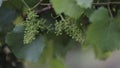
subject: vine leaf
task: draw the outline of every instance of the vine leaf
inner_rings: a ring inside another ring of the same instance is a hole
[[[119,29],[120,29],[120,10],[119,10],[116,17],[115,16],[115,21]]]
[[[2,4],[2,0],[0,0],[0,8]]]
[[[23,20],[22,16],[20,16],[16,17],[16,18],[13,22],[14,25],[18,25],[23,24]]]
[[[36,40],[34,40],[31,44],[27,45],[21,49],[21,52],[25,54],[23,54],[24,56],[24,57],[26,60],[35,62],[38,61],[43,51],[44,47],[44,38],[42,36],[38,36],[40,37],[36,38]]]
[[[17,14],[16,11],[15,11],[11,9],[1,7],[0,10],[0,28],[5,31],[7,32],[11,30],[13,26],[12,22],[14,22],[12,21],[16,18]],[[7,28],[6,29],[6,27],[7,27]]]
[[[11,31],[13,28],[13,24],[12,23],[15,18],[17,15],[17,14],[14,10],[6,8],[1,7],[0,10],[0,42],[3,43],[4,43],[5,36],[7,32]]]
[[[25,2],[29,5],[27,6],[32,7],[40,1],[38,0],[25,0]]]
[[[54,46],[53,48],[54,43],[55,42],[51,39],[48,40],[46,37],[45,41],[45,45],[46,45],[41,56],[40,61],[41,64],[45,64],[46,62],[50,62],[50,61],[53,56]]]
[[[8,45],[12,46],[16,45],[17,46],[22,46],[23,45],[23,41],[21,40],[23,40],[22,36],[23,36],[24,27],[21,25],[17,26],[13,29],[13,31],[8,33],[6,37],[6,40],[5,40]]]
[[[93,0],[76,0],[78,5],[80,5],[80,7],[85,8],[91,8]]]
[[[108,56],[108,52],[111,52],[112,51],[120,48],[120,40],[119,42],[120,38],[120,32],[119,28],[118,28],[116,23],[115,23],[114,19],[112,19],[109,17],[107,9],[106,9],[102,7],[98,9],[99,10],[94,11],[90,18],[91,23],[92,22],[90,26],[88,27],[87,36],[87,42],[91,44],[94,48],[95,49],[96,57],[100,59],[106,59]]]
[[[69,16],[73,18],[77,18],[76,19],[80,17],[84,11],[84,9],[79,7],[76,2],[75,0],[51,0],[51,2],[53,6],[53,7],[57,14],[64,13]],[[67,6],[66,7],[66,5],[67,5]]]
[[[41,55],[45,45],[44,44],[44,38],[40,36],[30,44],[26,45],[23,44],[23,41],[24,29],[23,25],[18,25],[20,26],[16,26],[13,30],[13,31],[8,33],[6,37],[6,42],[12,50],[13,52],[17,57],[18,58],[23,59],[29,61],[35,62],[39,59]]]
[[[16,26],[13,30],[12,32],[7,33],[5,40],[5,41],[9,46],[10,47],[17,58],[21,58],[20,53],[20,51],[24,45],[23,44],[23,40],[22,42],[24,34],[24,29],[22,25],[18,25],[20,26]]]
[[[62,59],[58,58],[53,58],[50,63],[51,67],[52,68],[66,68],[66,67]]]
[[[15,9],[17,13],[18,12],[19,13],[23,11],[23,7],[24,6],[21,0],[12,0],[13,1],[5,0],[5,2],[2,4],[2,6],[6,7],[6,8],[12,8],[12,9]],[[3,0],[4,1],[4,0]]]
[[[102,22],[100,23],[107,21],[108,21],[109,17],[108,10],[106,8],[102,7],[101,6],[98,10],[94,11],[94,13],[89,17],[91,18],[89,18],[92,23],[93,23]],[[98,16],[100,17],[95,17]]]

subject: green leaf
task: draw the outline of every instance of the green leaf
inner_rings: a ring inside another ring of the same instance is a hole
[[[53,58],[50,63],[51,67],[52,68],[66,68],[66,67],[62,59],[60,58]]]
[[[15,12],[16,11],[8,8],[0,8],[0,28],[5,31],[7,32],[11,30],[13,26],[12,22],[13,22],[17,15],[17,13]]]
[[[38,62],[33,62],[35,63],[31,62],[26,62],[25,60],[24,64],[25,68],[48,68],[48,65],[42,65]]]
[[[22,25],[16,25],[13,30],[13,32],[18,33],[23,33],[24,29],[24,26]]]
[[[17,16],[13,23],[14,25],[18,25],[23,24],[23,20],[22,16],[18,16],[18,18]]]
[[[80,5],[80,7],[85,8],[91,8],[93,0],[76,0],[78,5]]]
[[[35,40],[31,43],[32,44],[27,45],[21,49],[21,53],[23,53],[24,58],[29,61],[35,62],[38,61],[41,56],[42,53],[45,45],[44,44],[44,38],[41,36],[40,36]]]
[[[17,26],[13,29],[13,31],[8,33],[6,37],[6,40],[5,40],[7,44],[11,45],[9,46],[15,46],[13,45],[19,46],[23,45],[23,40],[22,42],[23,38],[24,27],[21,25]]]
[[[101,60],[105,60],[106,59],[111,55],[111,51],[105,51],[100,48],[101,47],[94,46],[94,50],[96,58]]]
[[[120,36],[120,31],[118,27],[117,26],[117,25],[114,20],[109,17],[107,9],[106,9],[102,7],[100,8],[93,13],[93,15],[91,15],[91,19],[90,17],[92,23],[91,24],[88,28],[87,33],[87,42],[91,44],[89,45],[92,45],[97,53],[95,54],[97,55],[101,55],[99,59],[103,57],[104,59],[104,57],[107,58],[102,54],[106,54],[107,52],[115,50],[120,48],[120,43],[119,39],[120,41],[120,37],[119,34]],[[98,16],[100,17],[95,17]]]
[[[102,22],[100,23],[107,21],[108,21],[109,17],[108,10],[106,8],[102,7],[100,7],[100,8],[93,12],[93,14],[89,17],[91,18],[89,18],[92,23],[93,23]]]
[[[83,13],[89,18],[94,11],[94,9],[85,9],[87,10]]]
[[[31,8],[39,2],[39,0],[25,0],[25,1],[28,5],[30,8],[31,6]]]
[[[20,52],[20,51],[24,45],[23,44],[24,29],[22,25],[18,25],[20,26],[16,26],[13,30],[13,31],[8,33],[6,36],[5,41],[9,46],[10,47],[17,58],[22,58],[19,56]],[[20,29],[20,27],[21,27],[21,28]]]
[[[56,56],[65,57],[65,56],[67,53],[68,49],[66,49],[70,46],[68,44],[70,40],[70,38],[66,35],[56,36],[55,38],[54,34],[52,37],[54,37],[54,39],[52,38],[54,41],[54,48],[53,46],[54,50],[54,56]]]
[[[0,8],[2,4],[2,0],[0,0]]]
[[[65,13],[67,15],[73,18],[78,18],[83,14],[84,10],[84,9],[79,7],[76,2],[75,0],[51,0],[51,2],[57,14]]]
[[[19,26],[21,25],[17,26],[13,29],[13,31],[7,34],[6,38],[6,42],[12,50],[13,52],[17,57],[18,58],[24,59],[30,61],[36,62],[40,57],[44,48],[45,44],[44,46],[44,38],[42,36],[36,37],[38,38],[31,43],[32,44],[24,45],[23,42],[24,29],[23,25]]]
[[[45,45],[46,45],[41,56],[40,61],[41,64],[45,64],[46,62],[50,62],[51,58],[52,60],[53,55],[53,51],[54,47],[53,49],[54,41],[51,39],[48,40],[48,38],[45,38]]]
[[[21,0],[13,0],[11,1],[4,1],[2,5],[2,7],[10,8],[14,9],[19,13],[23,11],[23,6],[24,6]]]
[[[120,29],[120,10],[119,10],[116,17],[115,16],[115,21],[119,29]]]
[[[5,8],[1,7],[0,10],[0,42],[4,43],[5,36],[7,32],[11,31],[13,28],[13,24],[12,23],[17,15],[15,11],[16,10],[8,9],[10,8]]]
[[[21,39],[22,40],[20,37],[23,35],[19,33],[9,32],[11,33],[8,33],[6,37],[7,37],[6,42],[8,44],[12,46],[16,45],[17,46],[22,45]],[[16,38],[16,39],[15,40],[15,38]]]

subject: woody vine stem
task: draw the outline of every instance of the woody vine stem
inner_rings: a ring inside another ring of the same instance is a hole
[[[40,14],[43,12],[47,11],[53,8],[51,3],[43,3],[42,4],[43,0],[38,0],[40,1],[31,8],[33,11],[36,7],[41,6],[47,6],[45,7],[44,8],[40,10],[36,10],[37,13]],[[113,15],[111,10],[110,5],[120,5],[120,2],[99,2],[95,3],[92,3],[93,6],[107,6],[109,12],[111,17],[113,18]],[[21,1],[25,4],[25,6],[29,8],[29,7],[24,0]]]

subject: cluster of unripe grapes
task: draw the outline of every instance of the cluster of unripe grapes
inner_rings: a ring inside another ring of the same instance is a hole
[[[82,33],[83,33],[81,29],[77,26],[76,22],[77,21],[69,17],[65,17],[65,18],[62,17],[60,21],[56,21],[55,26],[55,31],[56,35],[62,35],[62,33],[65,33],[71,37],[73,38],[71,39],[74,39],[79,42],[84,42],[84,38],[82,37],[84,37]]]
[[[24,28],[25,26],[24,35],[24,44],[28,44],[32,42],[36,37],[36,36],[39,32],[40,29],[44,29],[44,24],[46,21],[45,19],[41,19],[37,18],[39,17],[35,11],[29,10],[27,14],[27,17],[25,21],[24,22]]]

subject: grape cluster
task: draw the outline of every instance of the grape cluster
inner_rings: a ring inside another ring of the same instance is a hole
[[[24,31],[24,44],[28,44],[32,42],[35,38],[36,34],[40,33],[39,32],[39,29],[43,30],[45,27],[44,28],[44,23],[47,21],[43,19],[38,19],[38,16],[36,12],[31,10],[30,9],[27,13],[27,17],[24,23],[25,30]]]
[[[56,20],[55,27],[55,31],[56,35],[62,35],[63,31],[64,32],[70,36],[71,37],[73,38],[71,39],[75,39],[77,41],[82,43],[82,41],[83,43],[85,39],[83,33],[81,29],[77,26],[76,21],[68,17],[64,18],[60,18],[63,20],[57,21]]]

